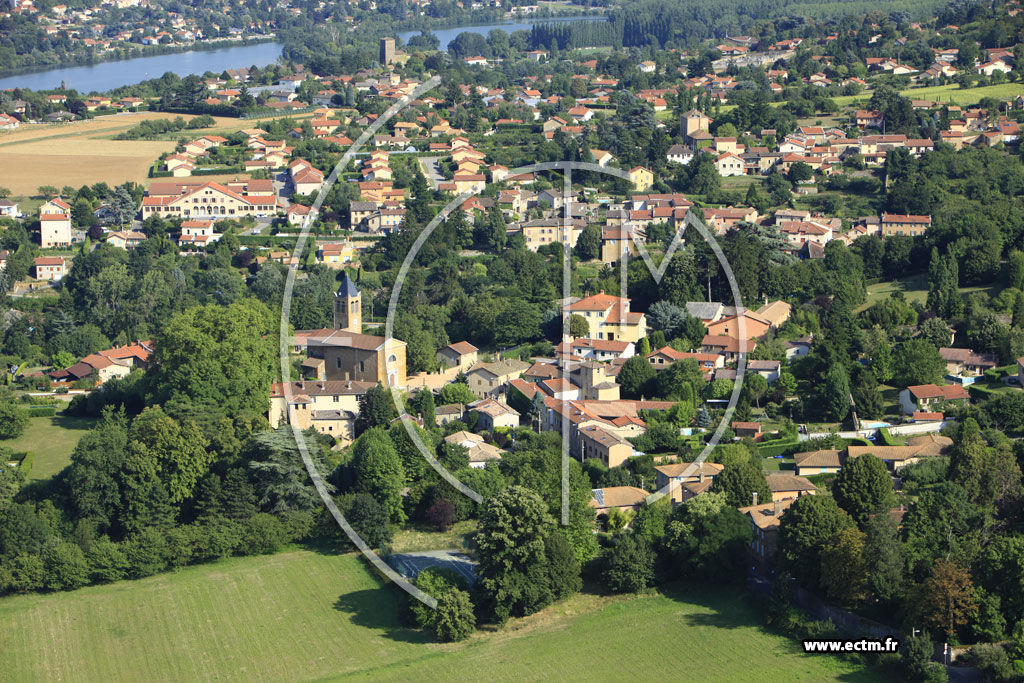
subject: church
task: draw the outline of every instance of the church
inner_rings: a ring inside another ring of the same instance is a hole
[[[380,383],[389,387],[402,387],[406,385],[406,343],[400,340],[372,335],[362,334],[362,303],[361,292],[347,273],[334,297],[333,329],[327,328],[310,333],[305,338],[309,357],[303,363],[303,373],[306,378],[331,381],[336,380]]]

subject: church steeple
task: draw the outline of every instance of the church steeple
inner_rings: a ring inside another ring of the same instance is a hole
[[[361,293],[346,271],[340,286],[335,295],[334,302],[334,328],[362,334],[361,307]]]

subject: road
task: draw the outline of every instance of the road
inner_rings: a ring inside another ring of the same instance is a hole
[[[437,163],[441,157],[419,157],[418,161],[424,174],[430,183],[433,189],[437,190],[439,182],[445,181],[437,165]]]

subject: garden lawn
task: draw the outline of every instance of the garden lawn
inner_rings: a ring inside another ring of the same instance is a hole
[[[16,439],[0,442],[2,446],[10,447],[15,453],[26,452],[34,455],[31,468],[27,475],[29,480],[48,479],[69,465],[72,452],[80,439],[94,425],[94,418],[58,416],[47,417],[31,417],[24,433]]]
[[[759,681],[879,681],[878,675],[832,656],[803,654],[795,641],[764,631],[740,587],[727,590],[692,587],[691,592],[612,598],[582,594],[531,617],[510,622],[503,629],[478,633],[465,643],[443,645],[432,643],[427,635],[398,626],[396,615],[399,604],[398,589],[384,587],[357,555],[294,549],[271,556],[236,558],[136,581],[91,587],[67,593],[0,598],[0,651],[4,652],[4,680],[145,681],[224,680],[265,681],[330,680],[356,677],[375,680],[668,680],[733,681],[754,677]]]

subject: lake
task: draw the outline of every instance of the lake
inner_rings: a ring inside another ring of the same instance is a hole
[[[0,90],[17,87],[41,90],[59,88],[63,80],[67,88],[74,88],[81,93],[100,92],[158,77],[171,71],[181,77],[211,71],[219,74],[226,69],[253,66],[264,66],[275,62],[282,53],[282,45],[274,42],[254,44],[134,58],[126,60],[101,62],[93,65],[60,68],[31,72],[0,78]]]
[[[513,21],[474,26],[466,26],[434,30],[430,32],[439,39],[440,49],[446,50],[448,45],[461,33],[466,32],[476,33],[485,36],[493,29],[500,29],[508,33],[521,30],[530,31],[534,24],[591,20],[589,21],[604,21],[608,18],[602,14],[592,16],[578,16],[558,18],[548,18],[532,20]],[[421,31],[410,31],[397,34],[404,45],[410,37],[420,35]]]

